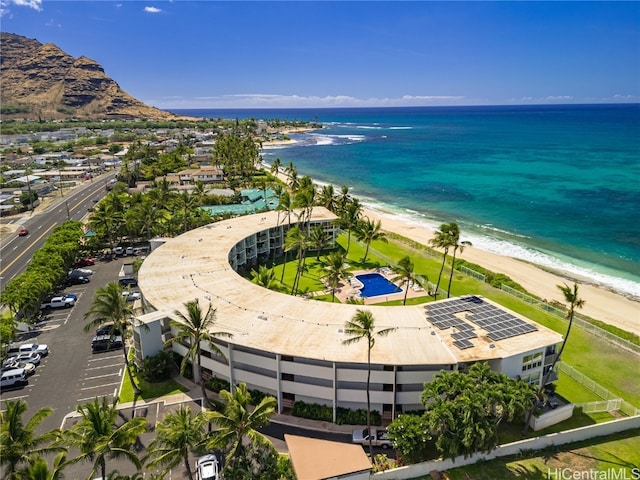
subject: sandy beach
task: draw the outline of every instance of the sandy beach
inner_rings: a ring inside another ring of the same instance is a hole
[[[492,271],[506,274],[530,292],[548,301],[555,300],[565,304],[563,296],[557,286],[566,283],[570,286],[573,282],[561,276],[550,273],[525,262],[509,257],[498,255],[472,247],[466,247],[462,255],[458,257],[482,266]],[[618,327],[630,332],[640,335],[640,303],[609,291],[586,283],[577,282],[579,286],[579,295],[586,302],[580,312],[593,318]],[[434,234],[431,230],[406,223],[383,213],[370,210],[364,210],[363,215],[373,220],[380,220],[384,230],[397,233],[425,245]]]

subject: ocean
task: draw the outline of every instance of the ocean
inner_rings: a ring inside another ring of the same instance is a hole
[[[463,239],[471,241],[476,248],[520,259],[590,281],[622,294],[640,298],[640,105],[600,105],[580,105],[307,109],[170,110],[177,114],[199,117],[283,119],[320,122],[324,128],[308,133],[290,135],[296,143],[263,149],[264,162],[271,163],[277,156],[284,166],[292,162],[300,175],[308,175],[320,182],[347,186],[367,207],[435,230],[443,222],[457,221],[460,225]]]

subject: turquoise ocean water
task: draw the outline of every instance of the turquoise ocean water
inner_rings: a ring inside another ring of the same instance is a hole
[[[458,221],[464,237],[478,248],[518,258],[585,278],[621,293],[640,297],[640,104],[628,105],[578,105],[471,107],[447,107],[243,110],[171,110],[178,114],[211,118],[252,118],[319,121],[325,128],[310,133],[291,135],[297,143],[264,149],[264,161],[270,164],[277,156],[285,166],[292,161],[299,173],[336,186],[348,185],[366,206],[434,229],[444,221]]]

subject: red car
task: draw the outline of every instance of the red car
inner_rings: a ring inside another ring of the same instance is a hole
[[[87,258],[82,258],[77,261],[74,265],[74,267],[82,267],[95,265],[95,259],[86,257]]]
[[[25,227],[21,227],[21,228],[18,233],[19,236],[25,236],[29,234],[29,232]]]

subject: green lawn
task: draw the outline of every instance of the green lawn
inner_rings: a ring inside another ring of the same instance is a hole
[[[636,429],[608,436],[577,443],[551,448],[536,452],[524,452],[517,456],[507,457],[449,470],[443,478],[454,480],[491,480],[513,478],[532,479],[573,478],[588,479],[586,478],[629,479],[638,478],[638,465],[640,465],[640,430]],[[566,468],[564,477],[552,473]],[[430,477],[419,477],[425,479]]]
[[[136,383],[140,388],[142,392],[139,398],[146,400],[164,396],[187,392],[189,389],[185,387],[173,380],[168,380],[161,382],[151,383],[139,378],[134,374]],[[125,368],[125,373],[118,401],[120,403],[134,402],[135,398],[128,373]]]

